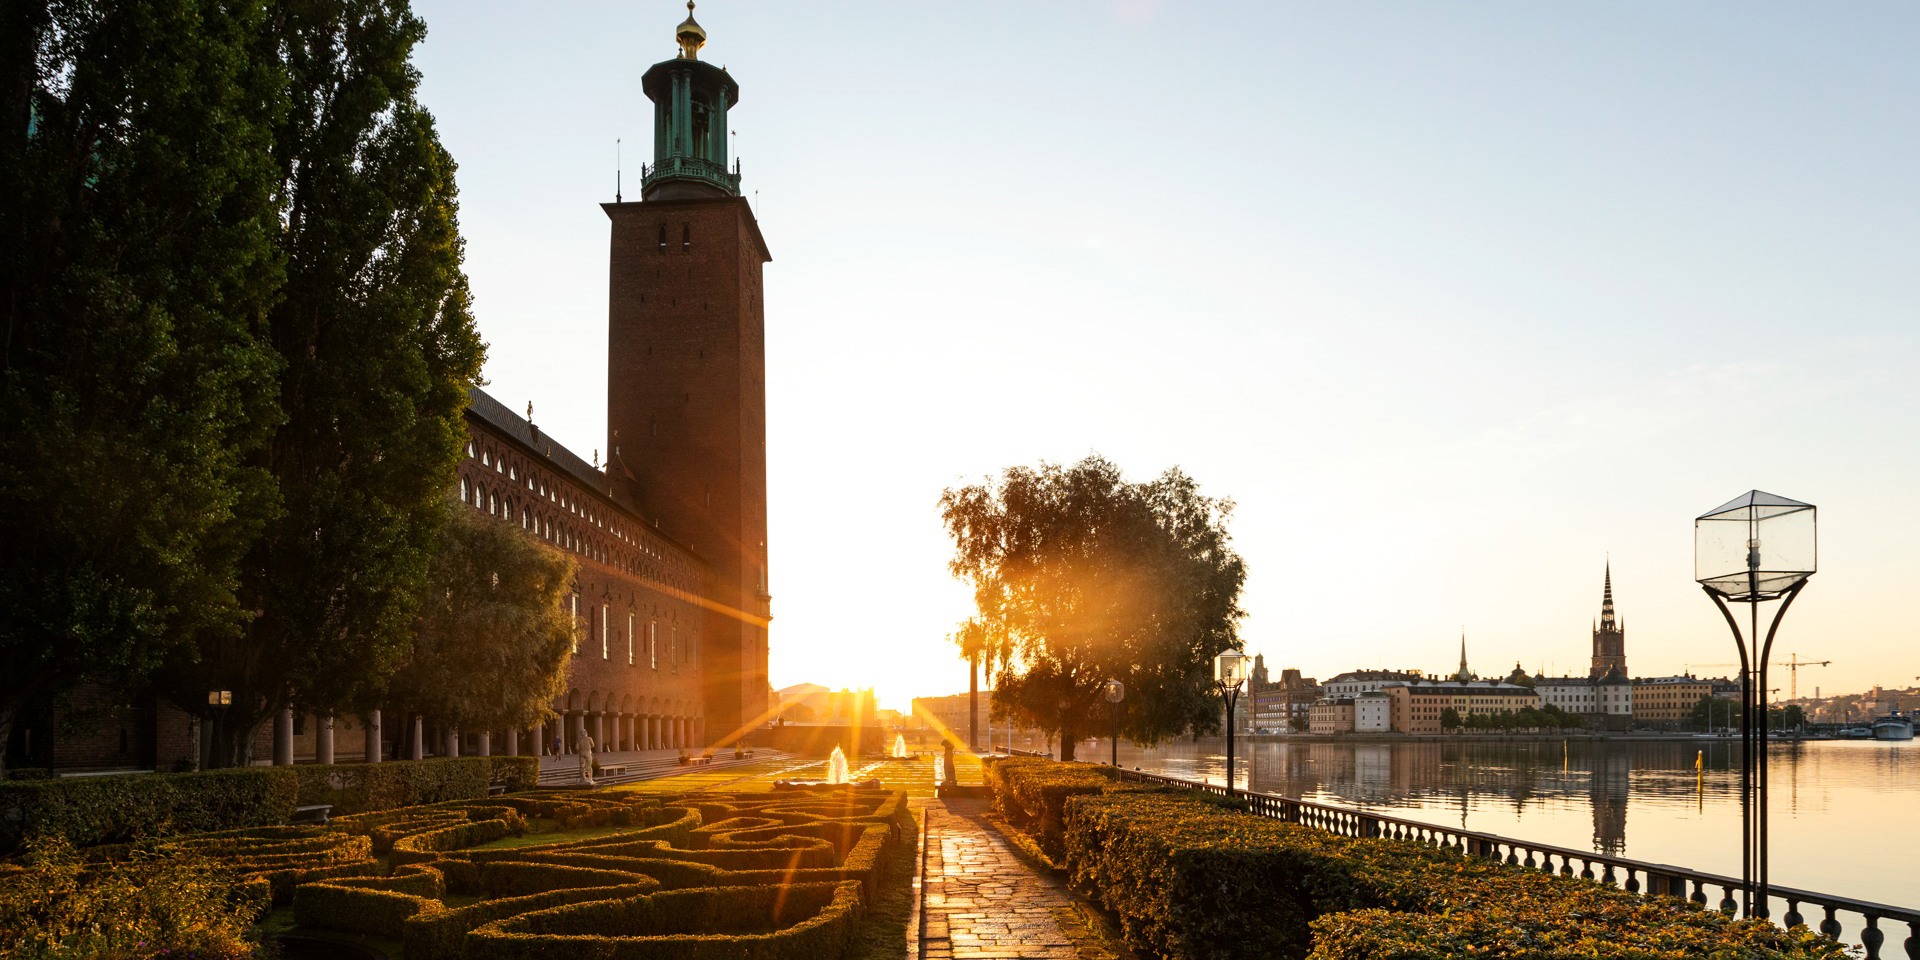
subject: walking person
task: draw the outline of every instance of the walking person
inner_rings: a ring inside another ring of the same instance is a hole
[[[595,759],[595,742],[582,726],[576,733],[576,738],[578,745],[579,770],[581,779],[589,786],[598,786],[593,774]]]

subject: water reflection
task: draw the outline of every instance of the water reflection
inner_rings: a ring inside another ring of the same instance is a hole
[[[1291,742],[1271,738],[1240,746],[1239,786],[1264,792],[1370,809],[1411,819],[1735,875],[1739,869],[1738,744],[1695,737],[1667,741],[1399,742]],[[1920,876],[1903,866],[1920,861],[1920,832],[1909,823],[1920,794],[1920,743],[1817,742],[1774,745],[1771,756],[1774,882],[1898,905],[1920,905]],[[1150,751],[1121,748],[1121,763],[1184,777],[1221,779],[1225,767],[1222,742],[1175,743]]]

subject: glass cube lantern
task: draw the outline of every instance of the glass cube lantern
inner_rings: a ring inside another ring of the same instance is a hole
[[[1110,703],[1117,704],[1123,700],[1125,695],[1125,685],[1117,679],[1110,679],[1102,684],[1102,693],[1105,700]]]
[[[1247,680],[1251,658],[1237,651],[1230,650],[1219,654],[1215,664],[1215,681],[1228,689],[1236,688]]]
[[[1696,519],[1696,581],[1729,601],[1751,603],[1774,599],[1816,572],[1816,507],[1754,489]]]

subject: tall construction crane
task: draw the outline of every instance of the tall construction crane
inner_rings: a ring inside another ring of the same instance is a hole
[[[1790,659],[1783,664],[1790,669],[1790,699],[1797,700],[1797,669],[1804,666],[1829,666],[1833,661],[1808,661],[1800,660],[1797,653],[1790,653]]]

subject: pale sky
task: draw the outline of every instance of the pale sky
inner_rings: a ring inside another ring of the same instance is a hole
[[[1584,672],[1608,553],[1632,673],[1655,676],[1735,659],[1725,623],[1692,581],[1692,518],[1752,487],[1819,505],[1821,569],[1784,624],[1776,652],[1835,662],[1801,675],[1802,695],[1916,682],[1920,636],[1911,599],[1920,559],[1920,6],[1908,3],[750,3],[701,4],[707,59],[726,65],[742,87],[732,142],[774,259],[766,268],[773,682],[876,687],[883,707],[966,688],[966,668],[943,637],[970,612],[935,505],[941,490],[1016,465],[1102,453],[1142,480],[1176,464],[1239,507],[1230,528],[1249,568],[1242,633],[1249,651],[1322,678],[1353,667],[1453,668],[1462,627],[1477,671]],[[640,74],[672,53],[678,3],[422,1],[424,97],[460,167],[461,218],[492,393],[584,456],[604,446],[608,223],[597,205],[613,198],[616,138],[623,138],[631,196],[652,130]]]

